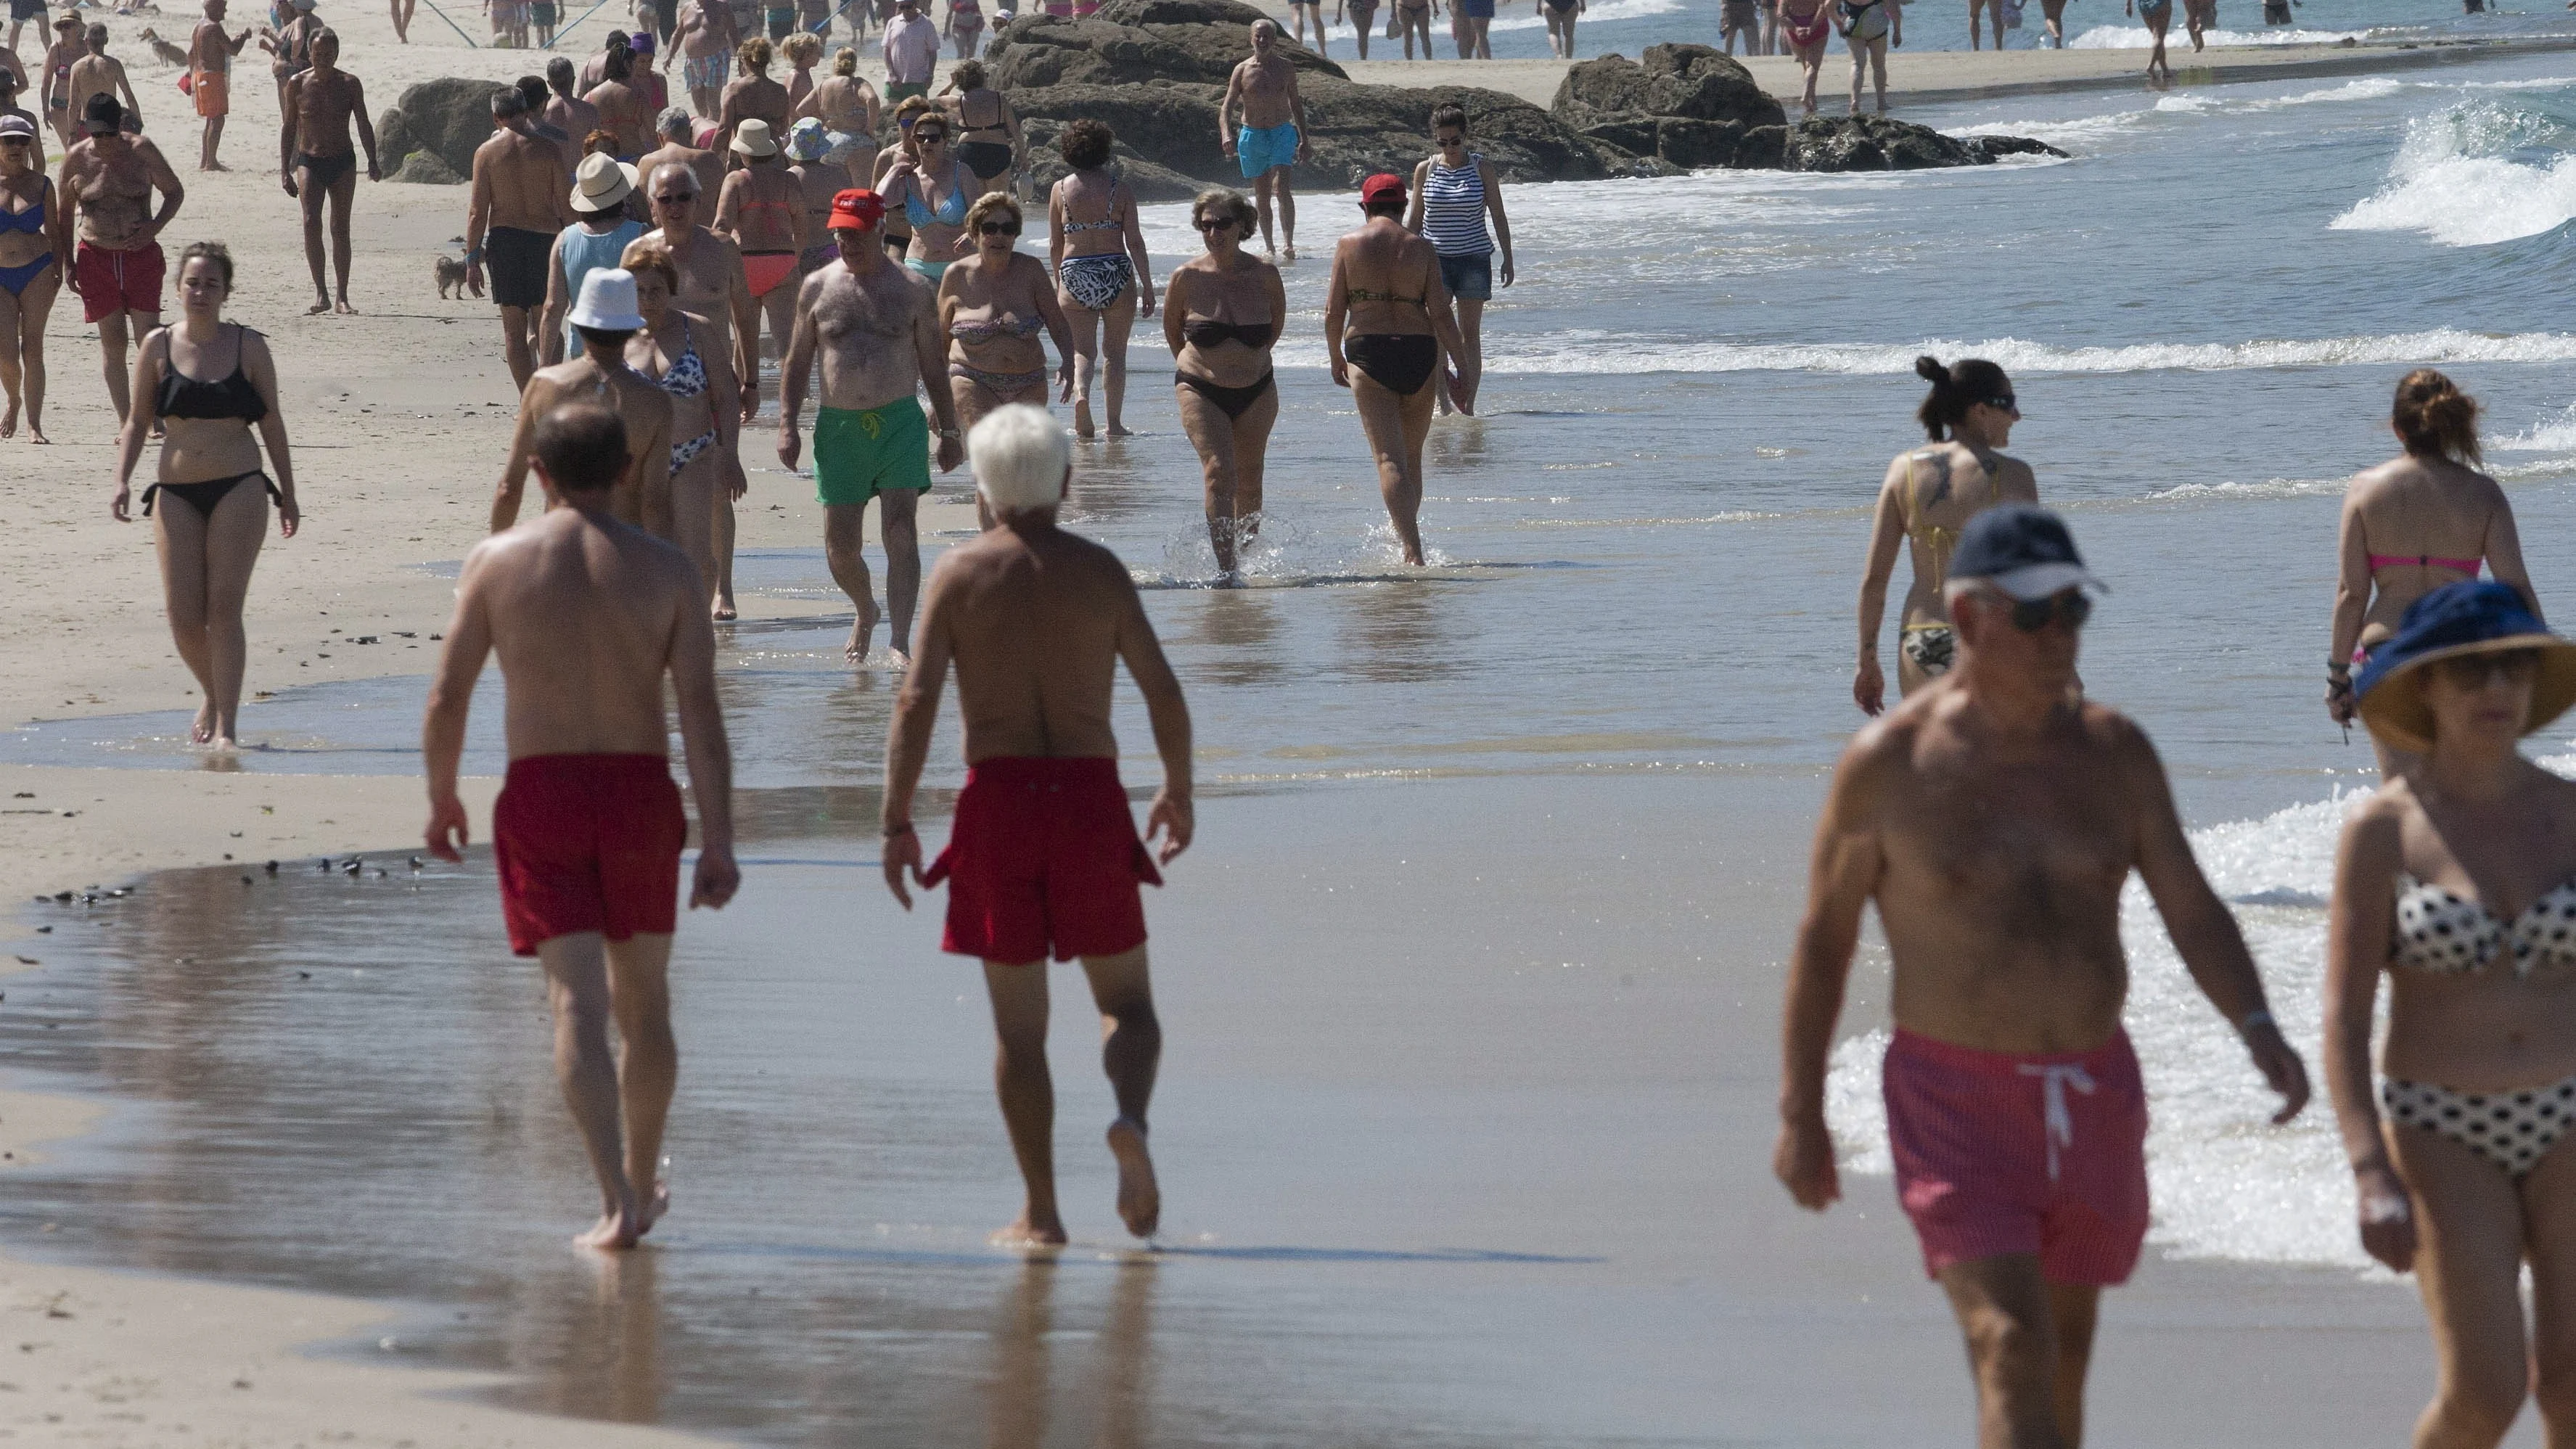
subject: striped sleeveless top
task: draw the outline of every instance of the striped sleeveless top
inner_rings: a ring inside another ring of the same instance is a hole
[[[1477,256],[1489,254],[1495,249],[1485,226],[1486,188],[1478,166],[1482,153],[1472,153],[1468,167],[1449,168],[1436,158],[1430,161],[1422,191],[1424,210],[1423,235],[1433,243],[1438,254],[1446,256]]]

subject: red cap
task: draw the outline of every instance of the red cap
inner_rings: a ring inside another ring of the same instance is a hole
[[[1400,176],[1390,173],[1379,173],[1366,179],[1359,190],[1363,206],[1373,204],[1387,197],[1403,198],[1406,194],[1406,183]]]
[[[826,229],[873,229],[881,223],[887,209],[884,199],[871,190],[854,188],[840,191],[834,197]]]

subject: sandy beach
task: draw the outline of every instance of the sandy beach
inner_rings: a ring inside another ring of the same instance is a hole
[[[156,137],[189,190],[169,240],[221,237],[241,263],[229,315],[267,332],[278,360],[306,522],[295,540],[270,539],[249,603],[252,689],[425,673],[452,591],[437,571],[479,540],[515,404],[489,305],[437,299],[430,260],[462,250],[464,189],[360,184],[354,318],[312,317],[295,206],[277,187],[275,99],[248,56],[225,149],[232,174],[193,171],[196,121],[137,35],[146,22],[182,40],[190,19],[177,10],[110,22]],[[476,1395],[501,1379],[306,1357],[297,1346],[360,1337],[393,1310],[367,1302],[13,1258],[0,1260],[0,1313],[24,1350],[0,1391],[0,1437],[30,1444],[613,1445],[701,1442],[672,1431],[497,1408]],[[2384,1436],[2423,1400],[2432,1369],[2411,1295],[2346,1273],[2163,1262],[2155,1255],[2104,1334],[2103,1442],[2201,1444],[2214,1423],[2246,1442],[2325,1443]],[[116,453],[94,337],[66,292],[49,329],[51,448],[0,443],[0,487],[21,541],[0,564],[14,606],[0,621],[13,724],[194,706],[160,612],[150,529],[108,517]],[[248,773],[211,758],[195,770],[0,766],[0,885],[21,900],[120,883],[157,870],[416,849],[425,807],[414,777]],[[1735,1183],[1749,1257],[1773,1256],[1747,1300],[1802,1301],[1791,1331],[1771,1339],[1747,1374],[1775,1378],[1754,1428],[1805,1443],[1797,1396],[1835,1391],[1817,1362],[1862,1354],[1944,1426],[1960,1422],[1966,1392],[1937,1299],[1886,1227],[1883,1181],[1818,1231],[1763,1181]],[[1652,842],[1702,860],[1662,867],[1625,895],[1605,879],[1590,888],[1660,924],[1607,950],[1646,962],[1721,917],[1727,937],[1711,977],[1770,982],[1789,931],[1798,849],[1747,850],[1741,831]],[[2139,52],[1898,53],[1890,87],[1901,102],[2135,86]],[[1688,992],[1690,1008],[1725,1015],[1723,1098],[1674,1150],[1738,1168],[1768,1152],[1773,996]],[[325,9],[376,112],[435,75],[510,78],[534,67],[528,54],[469,49],[424,6],[404,48],[375,8]],[[2418,69],[2495,55],[2496,46],[2278,47],[2174,56],[2184,86]],[[813,548],[822,522],[807,486],[776,467],[768,418],[743,433],[754,493],[741,512],[741,550]],[[1388,85],[1485,85],[1547,103],[1563,64],[1374,61],[1350,66],[1356,79]],[[22,1092],[0,1095],[0,1174],[93,1125],[95,1107]],[[1296,860],[1250,852],[1181,935],[1215,949]],[[1711,813],[1741,809],[1774,840],[1799,841],[1819,783],[1809,776],[1755,799],[1713,790],[1691,798]],[[1707,1213],[1708,1168],[1653,1184],[1654,1224],[1678,1232]],[[1364,929],[1419,903],[1374,897],[1336,902],[1326,922],[1345,951],[1364,950]],[[745,591],[745,618],[822,618],[840,601]],[[925,537],[973,528],[972,507],[952,480],[923,511]],[[1457,812],[1478,830],[1549,828],[1482,796]],[[1777,95],[1795,94],[1794,62],[1755,58],[1753,72]],[[466,783],[479,835],[498,781]],[[1691,904],[1694,879],[1742,887],[1723,899]],[[49,938],[19,930],[15,951],[41,960]],[[1555,1209],[1583,1213],[1586,1195],[1555,1184]],[[2191,1414],[2176,1419],[2174,1383],[2193,1382]],[[1825,70],[1828,92],[1848,73],[1839,47]],[[564,47],[592,49],[606,12]],[[1392,831],[1371,849],[1393,857],[1404,839]],[[1449,904],[1473,912],[1483,888]]]

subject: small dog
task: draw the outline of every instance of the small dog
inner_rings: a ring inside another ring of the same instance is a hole
[[[156,58],[168,65],[187,66],[190,57],[188,51],[167,42],[158,37],[154,30],[147,28],[140,32],[140,38],[147,42]]]
[[[441,300],[465,300],[468,287],[473,282],[466,263],[459,259],[441,256],[434,259],[434,278]],[[472,285],[472,298],[482,299],[486,294],[480,285]]]

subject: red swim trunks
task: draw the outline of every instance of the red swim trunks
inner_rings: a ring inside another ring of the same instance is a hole
[[[165,263],[163,251],[156,241],[128,250],[102,249],[84,241],[76,247],[74,273],[83,303],[84,321],[93,324],[118,311],[157,315],[161,311]]]
[[[931,885],[950,880],[944,951],[1014,964],[1056,959],[1119,954],[1144,943],[1146,934],[1139,884],[1162,881],[1135,827],[1113,758],[1004,758],[972,764],[958,800],[949,843],[926,875]]]
[[[2138,1064],[2124,1031],[2087,1053],[2017,1056],[1955,1046],[1899,1029],[1884,1056],[1883,1087],[1900,1202],[1917,1229],[1929,1277],[1954,1264],[2003,1254],[2037,1253],[2046,1279],[2067,1284],[2106,1286],[2126,1281],[2137,1261],[2149,1219],[2144,1143],[2148,1116]]]
[[[494,849],[508,930],[515,954],[534,955],[540,942],[564,935],[595,930],[613,942],[640,934],[671,934],[676,928],[680,854],[686,838],[686,818],[665,758],[658,755],[565,755],[534,756],[513,760],[494,810]]]

